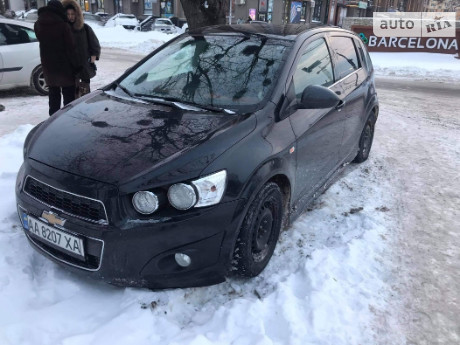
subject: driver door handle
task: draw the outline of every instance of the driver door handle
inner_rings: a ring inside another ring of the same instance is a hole
[[[335,108],[337,111],[341,111],[345,104],[345,102],[341,100]]]

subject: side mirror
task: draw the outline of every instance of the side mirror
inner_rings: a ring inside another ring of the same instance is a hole
[[[310,85],[305,88],[302,94],[300,103],[298,108],[305,109],[322,109],[335,107],[340,103],[340,99],[337,94],[325,87],[321,86],[314,85]]]

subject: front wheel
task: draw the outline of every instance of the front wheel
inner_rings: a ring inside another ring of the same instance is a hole
[[[39,66],[33,71],[32,76],[32,83],[33,87],[39,94],[44,95],[48,95],[49,91],[49,88],[45,80],[45,78],[43,72],[42,66]]]
[[[366,124],[361,135],[359,142],[359,150],[357,155],[353,161],[355,163],[361,163],[367,160],[369,156],[370,150],[373,142],[374,130],[374,122],[370,119],[369,119]]]
[[[279,235],[281,227],[283,214],[283,198],[279,186],[275,183],[270,182],[263,186],[255,198],[248,210],[239,233],[235,247],[233,258],[233,262],[236,269],[236,274],[245,277],[254,277],[261,273],[268,263],[274,251]]]

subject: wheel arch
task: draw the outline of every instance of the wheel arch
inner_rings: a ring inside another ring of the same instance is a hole
[[[374,125],[377,120],[379,113],[379,108],[378,104],[374,104],[369,113],[368,118],[369,119],[374,118],[373,121]]]
[[[270,160],[266,162],[257,169],[248,180],[248,182],[244,185],[239,199],[244,199],[246,204],[245,211],[246,212],[250,204],[254,199],[257,194],[266,183],[271,182],[278,184],[283,195],[283,206],[284,208],[288,207],[291,201],[292,182],[295,175],[294,166],[289,166],[287,161],[278,157]]]
[[[237,208],[235,214],[241,215],[240,216],[236,226],[236,230],[226,234],[223,247],[228,264],[227,265],[229,270],[230,268],[237,239],[241,230],[242,224],[250,206],[259,192],[265,184],[272,182],[276,183],[280,188],[283,198],[283,215],[281,229],[282,230],[289,226],[289,213],[291,200],[293,181],[294,171],[291,172],[285,161],[275,158],[263,164],[254,172],[245,185],[242,190]]]

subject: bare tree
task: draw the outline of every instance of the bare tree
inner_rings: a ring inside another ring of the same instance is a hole
[[[226,23],[226,11],[228,4],[228,0],[180,0],[188,23],[189,29],[193,29],[206,26],[224,24]]]

